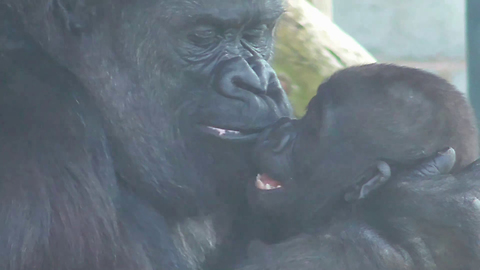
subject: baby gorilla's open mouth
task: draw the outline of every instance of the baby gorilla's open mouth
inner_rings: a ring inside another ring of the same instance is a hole
[[[282,187],[281,183],[273,179],[269,176],[267,174],[263,173],[264,174],[259,174],[257,175],[255,185],[258,189],[263,190],[273,190],[282,188]]]

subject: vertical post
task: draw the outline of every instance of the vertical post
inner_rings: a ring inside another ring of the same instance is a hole
[[[468,91],[471,102],[475,110],[477,120],[480,119],[480,0],[466,0],[466,8],[467,20],[466,24],[467,34],[466,32],[467,40],[467,50],[468,84]]]
[[[333,11],[332,6],[333,8],[332,1],[333,0],[310,0],[311,3],[316,7],[325,15],[331,19],[332,19],[333,15]]]

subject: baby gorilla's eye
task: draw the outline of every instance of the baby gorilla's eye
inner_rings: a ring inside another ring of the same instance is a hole
[[[216,41],[216,37],[218,36],[216,29],[212,27],[208,26],[197,26],[192,30],[188,36],[189,40],[195,44],[196,46],[205,47],[210,45]]]
[[[268,29],[267,25],[263,24],[247,30],[243,33],[243,38],[247,41],[254,44],[262,42],[265,38],[265,34]]]

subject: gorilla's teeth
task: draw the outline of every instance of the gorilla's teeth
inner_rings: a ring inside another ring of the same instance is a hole
[[[220,136],[225,134],[226,132],[226,130],[224,129],[222,129],[214,127],[208,126],[208,128],[209,128],[217,132],[218,132],[218,133]]]
[[[227,133],[240,134],[240,132],[239,131],[231,130],[227,130],[226,129]]]
[[[217,134],[220,136],[224,135],[228,133],[233,134],[240,134],[240,132],[235,130],[231,130],[218,128],[210,126],[207,127],[209,128],[219,133]]]

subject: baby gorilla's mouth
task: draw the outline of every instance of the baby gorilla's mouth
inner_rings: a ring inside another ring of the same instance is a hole
[[[255,185],[258,189],[263,190],[273,190],[277,189],[282,188],[282,184],[277,181],[273,179],[266,174],[265,173],[263,174],[259,174],[257,175]]]

